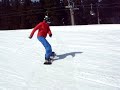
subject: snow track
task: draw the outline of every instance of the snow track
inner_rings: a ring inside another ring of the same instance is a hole
[[[44,59],[44,52],[45,54],[44,48],[41,44],[36,38],[36,36],[37,32],[32,39],[28,39],[29,33],[30,35],[31,29],[27,30],[5,31],[0,31],[0,90],[120,90],[120,27],[119,23],[118,25],[98,25],[76,26],[57,26],[51,27],[51,29],[53,33],[53,37],[51,38],[47,37],[48,40],[52,46],[54,51],[58,54],[58,59],[54,61],[52,65],[49,66],[43,65]]]

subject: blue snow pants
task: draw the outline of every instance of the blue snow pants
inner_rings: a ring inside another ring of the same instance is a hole
[[[52,49],[50,44],[49,43],[44,37],[40,36],[41,37],[37,37],[38,39],[42,44],[45,48],[46,52],[45,57],[48,61],[52,53]]]

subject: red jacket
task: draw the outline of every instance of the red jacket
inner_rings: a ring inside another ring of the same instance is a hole
[[[47,34],[50,34],[48,35],[52,34],[48,24],[44,21],[42,22],[41,22],[37,25],[36,25],[30,35],[32,38],[36,30],[38,30],[38,32],[37,37],[42,36],[46,38]]]

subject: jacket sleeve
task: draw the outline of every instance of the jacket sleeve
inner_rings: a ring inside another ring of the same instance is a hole
[[[39,24],[35,26],[30,35],[30,37],[34,37],[33,36],[36,30],[40,29],[40,22]]]

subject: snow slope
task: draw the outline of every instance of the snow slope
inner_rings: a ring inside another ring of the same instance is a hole
[[[4,31],[0,31],[0,90],[120,90],[120,24],[115,24],[117,25],[104,25],[70,26],[57,26],[51,27],[51,29],[53,33],[53,37],[51,38],[47,37],[54,50],[60,58],[53,62],[53,64],[49,66],[43,65],[44,59],[44,54],[45,52],[43,47],[40,42],[36,39],[36,32],[32,39],[28,39],[29,34],[32,30],[26,30]]]

